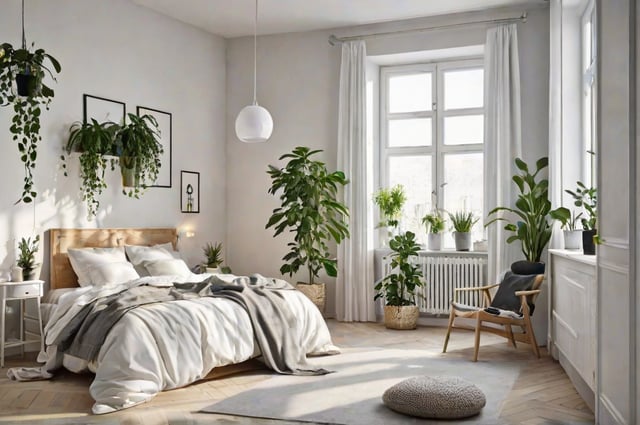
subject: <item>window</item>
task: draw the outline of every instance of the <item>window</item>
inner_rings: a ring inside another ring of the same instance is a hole
[[[596,142],[595,138],[596,110],[596,62],[597,58],[595,32],[596,27],[594,2],[590,1],[587,5],[582,17],[582,62],[581,66],[582,76],[582,120],[583,150],[584,154],[583,161],[583,172],[582,181],[589,187],[596,187],[596,166],[595,162]]]
[[[482,60],[460,61],[385,67],[381,68],[381,92],[380,183],[384,188],[399,184],[404,186],[407,198],[401,221],[401,229],[415,232],[420,243],[426,241],[426,231],[420,220],[423,216],[437,206],[448,211],[465,210],[473,211],[478,217],[482,217],[483,209],[484,78]],[[481,220],[474,228],[474,240],[482,237],[483,230]],[[445,247],[453,247],[453,240],[449,235],[445,241]]]

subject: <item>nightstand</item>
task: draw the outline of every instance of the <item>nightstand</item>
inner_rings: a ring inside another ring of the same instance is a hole
[[[40,299],[43,294],[43,287],[44,281],[38,280],[30,280],[32,281],[14,282],[6,282],[0,283],[0,367],[4,367],[5,348],[20,346],[22,354],[24,355],[24,345],[38,340],[25,338],[25,319],[37,320],[38,325],[41,350],[44,350],[44,342],[42,326],[42,318],[40,308]],[[20,300],[20,340],[5,342],[5,333],[6,303],[13,300]],[[25,315],[25,300],[33,299],[36,301],[37,313],[37,318]]]

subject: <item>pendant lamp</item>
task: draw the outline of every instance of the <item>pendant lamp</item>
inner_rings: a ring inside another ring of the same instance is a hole
[[[256,93],[257,91],[257,32],[258,10],[258,0],[255,0],[255,7],[254,34],[254,81],[253,104],[245,107],[241,110],[236,119],[235,124],[236,135],[242,142],[249,143],[257,143],[266,142],[271,136],[273,129],[273,121],[269,112],[264,108],[258,105]]]

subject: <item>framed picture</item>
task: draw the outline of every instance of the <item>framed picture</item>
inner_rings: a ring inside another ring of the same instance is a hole
[[[137,116],[149,115],[153,116],[156,120],[158,124],[159,136],[158,142],[163,146],[163,153],[160,158],[161,164],[157,180],[148,187],[172,188],[172,114],[167,112],[141,106],[137,106]]]
[[[117,123],[123,123],[126,115],[126,107],[125,103],[114,100],[86,94],[83,94],[83,118],[85,123],[93,119],[97,120],[99,122],[104,122],[109,121]]]
[[[199,172],[181,170],[181,194],[180,198],[181,204],[181,213],[200,213],[199,204],[200,176]]]

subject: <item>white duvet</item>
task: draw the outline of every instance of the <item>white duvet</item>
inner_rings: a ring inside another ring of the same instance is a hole
[[[90,370],[96,374],[89,390],[95,401],[93,412],[97,414],[107,413],[133,406],[151,399],[159,392],[184,386],[204,377],[214,368],[247,360],[259,354],[254,338],[249,317],[241,306],[227,299],[207,297],[146,305],[127,312],[109,333],[96,361],[89,364],[76,358],[56,354],[55,340],[68,322],[83,306],[97,298],[118,292],[127,287],[145,284],[160,286],[175,280],[164,277],[146,277],[121,285],[98,288],[91,287],[79,288],[61,297],[45,329],[46,352],[40,353],[39,360],[47,363],[44,368],[50,371],[62,366],[75,372]],[[301,325],[298,332],[299,344],[309,354],[330,354],[337,353],[321,313],[304,295],[297,291],[285,290],[283,294]],[[231,275],[218,275],[229,281],[236,277]],[[209,275],[192,275],[201,280]]]

